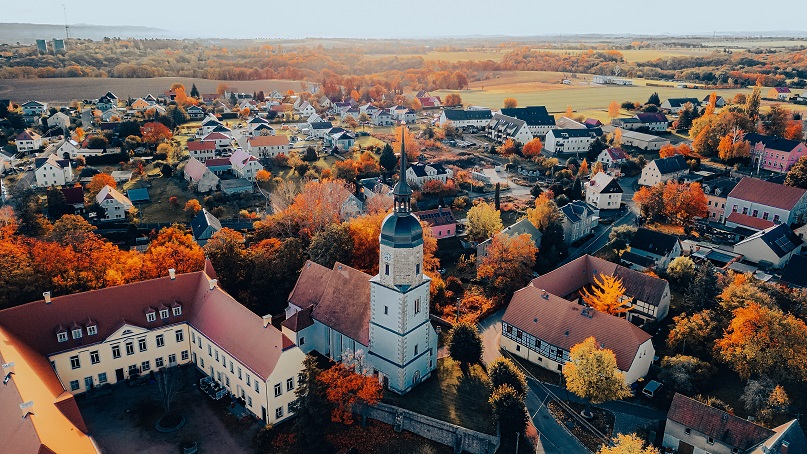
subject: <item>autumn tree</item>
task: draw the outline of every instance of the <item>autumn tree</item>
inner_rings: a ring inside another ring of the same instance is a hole
[[[515,438],[520,436],[526,428],[529,416],[524,403],[524,398],[510,384],[503,384],[495,389],[491,394],[489,402],[493,409],[493,413],[500,428],[502,433],[502,443],[508,445],[513,444]]]
[[[360,366],[358,374],[356,365],[348,360],[333,366],[319,375],[319,380],[325,387],[326,398],[332,407],[331,414],[331,421],[351,425],[354,421],[353,416],[354,410],[358,407],[370,406],[379,402],[382,396],[382,388],[377,378],[370,375],[366,375]]]
[[[201,247],[195,242],[190,232],[183,227],[175,226],[162,228],[151,242],[144,257],[143,272],[148,278],[152,278],[165,275],[168,268],[174,268],[177,273],[187,273],[201,270],[204,266],[205,254]]]
[[[619,116],[620,114],[620,107],[619,103],[615,100],[613,100],[609,105],[608,109],[608,113],[609,117],[613,119]]]
[[[172,135],[171,131],[163,124],[159,122],[150,122],[144,124],[141,128],[141,136],[144,142],[152,145],[156,145],[161,142],[171,139]]]
[[[184,211],[189,214],[189,216],[193,217],[201,211],[202,209],[201,205],[198,200],[194,199],[189,199],[186,203],[184,207]]]
[[[680,256],[673,259],[668,266],[666,271],[671,280],[678,285],[682,285],[691,281],[695,275],[695,264],[692,259],[686,256]]]
[[[345,126],[353,130],[358,126],[358,124],[357,119],[352,116],[344,116],[341,121],[343,126]]]
[[[624,373],[620,372],[617,366],[616,358],[613,351],[599,346],[594,337],[590,337],[570,349],[570,359],[563,368],[562,372],[566,382],[567,389],[586,400],[586,408],[582,416],[589,418],[593,416],[591,412],[591,404],[600,404],[607,401],[625,398],[631,395],[630,389],[626,386]]]
[[[217,273],[219,281],[224,289],[233,294],[237,294],[246,281],[250,266],[249,258],[246,250],[244,236],[239,232],[228,228],[224,228],[213,234],[204,247],[204,251]]]
[[[536,137],[531,140],[523,146],[522,152],[526,158],[527,157],[532,158],[540,156],[542,151],[543,147],[542,141]]]
[[[690,184],[680,183],[670,180],[663,186],[663,192],[664,214],[672,221],[681,225],[692,221],[694,217],[706,217],[708,213],[707,206],[708,201],[700,183],[695,182]]]
[[[634,195],[633,200],[639,207],[641,215],[645,218],[651,219],[660,216],[664,211],[663,184],[659,184],[651,187],[645,186],[641,187]]]
[[[501,386],[508,385],[512,387],[518,396],[522,399],[526,398],[527,392],[528,391],[526,378],[524,374],[510,359],[503,357],[499,357],[487,365],[487,370],[490,390],[493,392]]]
[[[751,148],[749,142],[743,139],[744,135],[743,131],[738,128],[736,128],[722,137],[718,145],[718,157],[723,160],[727,161],[732,159],[745,158],[749,157]]]
[[[449,334],[448,348],[449,354],[454,361],[458,362],[464,375],[468,376],[470,373],[470,366],[481,361],[483,350],[483,344],[475,325],[465,322],[459,322],[454,325]]]
[[[586,158],[584,158],[580,165],[580,167],[578,170],[578,176],[581,177],[588,176],[589,174],[589,166],[588,162]]]
[[[680,392],[693,393],[708,380],[709,377],[715,373],[715,368],[710,364],[696,357],[683,355],[676,355],[671,357],[663,357],[661,364],[662,368],[661,377],[664,382]]]
[[[565,117],[567,118],[571,118],[573,115],[573,110],[571,106],[567,104],[567,108],[565,112]]]
[[[504,108],[515,108],[518,106],[518,102],[515,98],[509,97],[504,99],[503,104],[504,104]]]
[[[792,166],[787,174],[784,184],[790,186],[807,189],[807,156],[803,156],[796,161]]]
[[[599,161],[595,161],[594,165],[592,166],[591,173],[591,177],[595,176],[597,173],[604,172],[603,166],[602,162]]]
[[[529,235],[523,234],[515,237],[502,234],[496,234],[487,249],[486,254],[477,268],[477,278],[488,279],[490,288],[495,291],[502,294],[509,294],[526,285],[532,277],[532,268],[535,264],[536,256],[538,251]]]
[[[518,146],[516,142],[512,139],[507,139],[498,149],[499,154],[506,156],[510,156],[514,154],[518,151]]]
[[[803,122],[800,120],[788,120],[784,133],[784,138],[791,140],[795,140],[800,141],[804,138],[803,131]]]
[[[754,301],[743,307],[739,307],[732,312],[734,316],[724,334],[715,344],[716,351],[721,359],[727,363],[744,378],[757,374],[766,374],[777,380],[807,380],[807,327],[803,321],[776,308],[763,307]]]
[[[605,274],[601,274],[595,277],[590,290],[584,287],[581,291],[581,296],[584,302],[596,310],[614,315],[619,315],[627,313],[634,306],[627,301],[623,301],[625,289],[621,279],[617,277]]]
[[[611,445],[603,445],[597,452],[597,454],[659,454],[659,450],[651,446],[646,446],[643,440],[634,434],[625,434],[619,433],[612,441]]]
[[[443,102],[443,105],[447,107],[453,107],[458,106],[462,104],[462,100],[459,94],[453,93],[449,93],[445,98]]]
[[[550,191],[545,191],[536,198],[534,208],[527,209],[527,217],[532,224],[543,233],[551,225],[561,224],[562,214],[554,200],[554,194]]]
[[[754,88],[751,95],[747,96],[745,106],[745,114],[752,119],[757,119],[759,115],[759,110],[761,103],[761,87],[758,83]]]
[[[312,237],[308,250],[311,260],[328,268],[332,268],[336,262],[349,263],[351,259],[353,247],[353,242],[348,227],[338,224],[332,224]]]
[[[87,184],[88,198],[91,202],[91,203],[95,201],[95,197],[105,186],[109,186],[116,189],[117,184],[114,179],[110,174],[102,173],[98,173],[92,177],[90,182]]]
[[[277,313],[283,310],[288,303],[287,298],[293,288],[306,259],[305,250],[305,245],[300,238],[286,238],[281,240],[274,238],[259,241],[248,248],[249,266],[249,280],[247,288],[252,299],[251,304],[255,313]]]
[[[420,153],[420,148],[414,136],[408,128],[403,126],[396,128],[395,137],[392,146],[394,150],[401,150],[401,146],[402,136],[405,140],[405,144],[407,159],[411,162],[415,162]]]
[[[467,214],[468,222],[468,236],[471,241],[480,242],[492,237],[495,234],[502,230],[503,226],[500,213],[492,204],[483,201],[470,209]]]
[[[328,422],[328,401],[326,395],[326,386],[319,378],[322,372],[317,365],[317,359],[309,354],[304,358],[297,380],[297,386],[294,391],[295,397],[291,409],[295,416],[293,427],[297,440],[298,445],[304,453],[313,453],[320,452],[325,442],[325,428]]]
[[[684,309],[690,311],[695,311],[712,306],[719,292],[717,284],[716,271],[708,262],[699,266],[696,271],[693,279],[690,280],[688,285],[684,294],[684,301],[681,303]]]
[[[764,134],[778,137],[784,137],[789,123],[792,119],[792,115],[790,111],[782,107],[778,104],[773,104],[763,116],[762,127],[762,131]],[[801,140],[800,136],[797,140]]]
[[[660,157],[663,158],[670,157],[679,154],[687,157],[693,154],[693,150],[689,146],[688,144],[682,142],[676,146],[669,144],[662,146],[659,152]]]
[[[680,345],[682,355],[686,352],[687,345],[692,346],[695,350],[702,349],[705,344],[713,334],[715,322],[715,315],[712,311],[707,309],[690,315],[683,313],[674,317],[672,327],[668,335],[667,342],[668,346],[672,349],[677,349]]]
[[[346,222],[353,244],[353,252],[350,266],[368,273],[373,274],[378,273],[379,247],[379,240],[381,224],[387,212],[383,212],[377,214],[361,216],[351,219]]]

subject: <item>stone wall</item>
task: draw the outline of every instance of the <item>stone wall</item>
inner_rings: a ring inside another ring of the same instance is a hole
[[[472,454],[492,454],[498,449],[500,442],[500,436],[481,433],[397,407],[381,403],[377,403],[374,407],[366,408],[364,414],[368,417],[393,426],[398,433],[403,429],[433,441],[452,447],[456,453],[465,452]]]

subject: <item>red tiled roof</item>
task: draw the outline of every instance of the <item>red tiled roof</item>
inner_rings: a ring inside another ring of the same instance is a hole
[[[623,149],[611,147],[606,150],[612,160],[622,160],[627,159],[627,156]]]
[[[776,225],[771,221],[757,218],[737,212],[733,212],[726,218],[726,222],[734,223],[746,227],[756,230],[763,230]]]
[[[204,140],[202,141],[188,141],[187,146],[189,151],[206,151],[215,150],[216,147],[215,144],[208,140]],[[219,134],[223,136],[223,134],[217,133],[214,134]]]
[[[589,337],[594,337],[598,344],[614,352],[619,370],[628,371],[641,345],[650,340],[651,336],[627,320],[597,311],[591,311],[592,317],[585,316],[581,312],[584,307],[538,288],[531,284],[515,292],[503,317],[502,321],[530,334],[543,341],[567,351]]]
[[[789,186],[774,183],[754,178],[744,177],[727,196],[743,200],[786,210],[792,210],[807,191],[807,190]]]
[[[84,204],[84,197],[83,188],[79,187],[62,188],[61,190],[64,195],[66,203],[70,205],[79,204]]]
[[[205,141],[212,141],[225,139],[229,139],[231,138],[222,133],[218,132],[212,132],[200,140]]]
[[[680,394],[676,393],[667,415],[668,419],[707,436],[733,447],[739,448],[740,452],[744,452],[763,441],[774,435],[773,431],[743,419]]]
[[[222,166],[230,166],[231,164],[229,159],[225,158],[215,158],[213,159],[209,159],[204,162],[205,166],[209,168],[209,167]]]
[[[313,306],[307,306],[309,307],[296,312],[286,320],[282,322],[282,326],[288,328],[294,332],[298,332],[313,325],[314,321],[311,317]]]
[[[312,318],[349,337],[365,346],[369,346],[370,292],[370,275],[338,262],[330,270],[309,260],[305,265],[297,282],[289,297],[289,301],[302,308],[313,305]]]

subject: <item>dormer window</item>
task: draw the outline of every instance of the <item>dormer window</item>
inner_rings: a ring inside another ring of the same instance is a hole
[[[88,325],[87,328],[87,334],[90,335],[96,335],[97,333],[97,325]]]
[[[81,328],[76,328],[72,330],[72,336],[74,339],[78,339],[82,337],[83,333]]]
[[[57,333],[57,338],[58,342],[66,342],[68,339],[68,335],[66,331],[62,331]]]
[[[154,322],[156,319],[156,312],[152,310],[152,311],[147,312],[146,315],[147,322]]]
[[[168,309],[161,309],[160,312],[160,318],[162,319],[166,319],[169,317],[169,313]]]
[[[179,305],[177,305],[173,307],[172,311],[174,316],[178,316],[181,315],[182,311],[182,307]]]

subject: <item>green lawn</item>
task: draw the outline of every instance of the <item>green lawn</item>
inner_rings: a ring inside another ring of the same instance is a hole
[[[438,359],[437,368],[432,376],[404,396],[399,396],[390,392],[385,395],[384,402],[470,429],[491,434],[495,433],[492,411],[488,403],[489,391],[486,385],[487,375],[479,365],[474,366],[469,377],[463,376],[457,363],[449,358]]]

